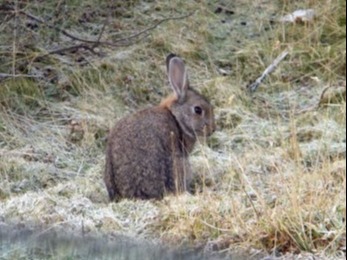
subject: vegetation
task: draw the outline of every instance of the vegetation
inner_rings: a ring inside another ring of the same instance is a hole
[[[67,231],[111,236],[119,234],[152,240],[174,246],[202,247],[205,251],[244,252],[256,257],[264,254],[311,254],[322,257],[345,258],[346,232],[346,2],[341,0],[279,1],[224,1],[210,0],[192,1],[89,1],[35,1],[6,1],[0,4],[0,106],[0,221]],[[210,98],[215,106],[219,129],[210,140],[201,140],[190,159],[196,174],[196,195],[167,196],[163,201],[123,201],[119,203],[108,203],[106,191],[101,177],[104,165],[104,147],[108,130],[120,118],[142,107],[157,104],[168,92],[165,71],[165,57],[171,51],[185,58],[193,85]],[[254,94],[246,90],[247,83],[256,79],[271,62],[286,48],[291,54]],[[313,8],[317,14],[313,22],[286,24],[278,22],[279,18],[300,8]],[[74,36],[94,41],[86,44],[63,34],[67,31]]]

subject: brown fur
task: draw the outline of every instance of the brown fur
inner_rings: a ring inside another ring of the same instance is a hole
[[[212,106],[199,94],[185,85],[184,74],[184,64],[178,57],[175,61],[175,75],[169,75],[176,93],[163,100],[159,106],[143,110],[120,120],[111,131],[108,137],[106,152],[106,168],[104,174],[104,179],[108,192],[110,200],[118,201],[122,198],[161,199],[167,193],[177,193],[185,191],[189,185],[192,175],[188,160],[188,155],[192,150],[196,141],[196,137],[206,130],[209,136],[215,129]],[[204,110],[204,116],[194,115],[194,106],[201,106]]]
[[[176,192],[176,183],[179,181],[170,173],[175,172],[184,172],[185,156],[181,157],[184,149],[180,140],[181,134],[177,125],[169,110],[157,107],[144,110],[121,120],[110,133],[108,145],[107,149],[105,182],[108,189],[110,198],[117,200],[123,197],[148,199],[153,198],[162,198],[166,192]],[[133,131],[134,127],[140,131]],[[181,159],[174,160],[177,156]],[[127,174],[118,174],[123,172]],[[142,138],[138,138],[140,134]]]
[[[166,98],[162,100],[159,106],[162,108],[165,108],[170,110],[171,106],[176,102],[177,102],[177,98],[175,94],[173,94],[171,95]]]

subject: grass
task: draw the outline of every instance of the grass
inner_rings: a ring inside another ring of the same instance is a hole
[[[113,233],[159,241],[173,247],[190,245],[207,251],[244,252],[260,257],[263,253],[289,255],[306,253],[321,257],[344,258],[346,229],[346,100],[345,96],[346,66],[346,18],[344,1],[281,1],[265,4],[260,1],[237,1],[223,5],[217,1],[132,1],[122,3],[103,1],[97,7],[92,1],[84,1],[82,7],[77,0],[62,6],[53,1],[24,3],[19,2],[19,7],[37,16],[50,18],[49,22],[80,36],[96,38],[106,16],[109,22],[104,34],[105,40],[112,40],[132,34],[165,17],[196,13],[185,19],[167,21],[152,31],[148,37],[133,45],[114,48],[99,47],[100,57],[85,50],[33,59],[51,50],[76,44],[55,31],[21,16],[14,20],[5,15],[0,16],[0,72],[41,75],[39,79],[17,78],[0,80],[0,221],[58,229],[108,235],[112,238]],[[107,195],[101,177],[104,165],[104,149],[107,132],[118,119],[140,108],[158,103],[169,91],[165,74],[165,55],[174,51],[186,60],[192,84],[211,99],[216,108],[216,115],[219,129],[211,139],[198,145],[190,158],[196,174],[197,195],[168,196],[162,201],[123,201],[117,204],[107,202]],[[245,86],[260,75],[279,53],[288,48],[291,54],[264,83],[258,91],[252,95],[245,90]],[[299,8],[314,8],[317,14],[314,22],[306,24],[282,24],[272,21]],[[325,98],[324,105],[319,106],[322,92],[327,86],[332,86],[327,93],[335,98]],[[62,10],[69,15],[70,19],[63,19]],[[222,11],[215,12],[222,5]]]

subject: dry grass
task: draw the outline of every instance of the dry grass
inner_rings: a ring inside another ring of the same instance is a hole
[[[280,1],[268,4],[263,1],[236,1],[224,5],[218,1],[201,1],[131,1],[127,4],[116,1],[111,8],[106,0],[96,7],[91,3],[82,6],[83,12],[76,12],[77,0],[64,7],[49,1],[44,6],[38,0],[20,7],[36,15],[49,14],[52,22],[81,36],[97,35],[105,16],[111,15],[104,37],[114,41],[122,31],[132,33],[165,16],[177,16],[195,11],[194,15],[184,20],[168,21],[157,28],[145,39],[135,45],[119,48],[100,48],[102,57],[83,51],[51,56],[31,62],[34,55],[45,54],[43,50],[74,43],[41,25],[33,30],[27,28],[28,20],[23,18],[17,20],[17,31],[22,37],[13,38],[14,21],[1,18],[0,29],[0,71],[44,75],[43,79],[8,79],[0,82],[0,221],[80,232],[106,234],[110,237],[120,234],[160,241],[174,246],[187,245],[202,247],[207,251],[245,251],[257,258],[264,253],[301,254],[305,252],[323,257],[344,258],[346,229],[346,114],[345,91],[339,92],[338,98],[329,98],[318,109],[322,91],[329,85],[332,91],[345,88],[346,54],[345,1]],[[109,204],[101,176],[103,170],[105,137],[109,129],[117,119],[141,107],[156,103],[167,94],[164,59],[168,52],[178,53],[186,60],[193,85],[210,98],[216,107],[219,129],[211,139],[198,145],[191,158],[196,173],[197,195],[170,196],[159,202],[127,201]],[[292,54],[255,94],[251,95],[244,89],[248,82],[256,78],[279,53],[289,47]],[[298,8],[314,8],[318,15],[311,24],[282,25],[271,21]],[[62,19],[61,8],[70,14],[70,19]],[[221,13],[214,13],[220,5],[225,6]]]

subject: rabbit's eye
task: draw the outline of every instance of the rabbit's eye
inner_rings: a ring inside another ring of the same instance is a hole
[[[197,106],[194,107],[194,112],[199,115],[201,115],[203,111],[201,107]]]

